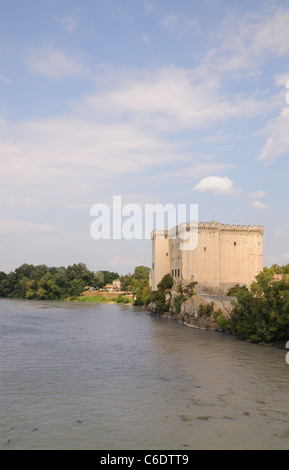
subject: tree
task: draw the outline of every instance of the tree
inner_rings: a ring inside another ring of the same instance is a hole
[[[158,291],[153,291],[151,297],[151,301],[155,303],[155,311],[160,315],[161,315],[168,311],[170,306],[169,303],[166,302],[166,299],[165,292],[161,290],[156,290]]]
[[[132,290],[133,281],[131,273],[126,275],[120,276],[121,288],[121,290],[127,292],[131,292]]]
[[[282,342],[288,340],[289,334],[289,275],[284,275],[281,281],[273,281],[273,275],[271,270],[263,269],[265,270],[256,276],[256,280],[251,285],[251,289],[241,288],[235,294],[238,302],[233,302],[234,308],[233,312],[236,319],[236,330],[238,338],[256,342],[262,342],[267,343]]]
[[[68,294],[71,296],[78,296],[83,292],[85,284],[85,282],[80,279],[73,279],[69,282],[68,289]]]
[[[157,286],[158,290],[163,291],[168,290],[166,289],[171,289],[173,286],[173,279],[172,277],[169,273],[164,276]]]
[[[8,281],[7,277],[8,278],[7,274],[2,271],[0,273],[0,297],[7,297],[9,292],[9,286]]]
[[[108,284],[112,284],[113,281],[119,278],[119,274],[115,272],[108,271],[104,270],[106,271],[100,271],[103,273],[104,277],[104,285]]]
[[[183,293],[187,295],[189,297],[193,296],[195,293],[194,289],[198,283],[196,281],[192,281],[187,285],[183,287]]]
[[[148,280],[149,278],[150,271],[151,271],[149,267],[143,266],[137,266],[134,271],[133,276],[134,279],[141,280]]]
[[[103,288],[105,284],[104,279],[104,273],[101,271],[99,271],[94,274],[93,286],[99,288]]]

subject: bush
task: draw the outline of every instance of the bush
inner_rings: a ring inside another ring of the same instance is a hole
[[[158,290],[163,291],[163,292],[168,289],[171,289],[173,286],[173,279],[171,275],[170,274],[166,274],[162,279],[157,286]]]
[[[184,301],[187,300],[187,296],[186,298],[182,293],[174,298],[174,305],[177,315],[179,315],[181,310],[181,307]]]
[[[229,320],[226,318],[224,316],[221,311],[220,309],[217,313],[216,311],[216,319],[220,326],[222,330],[222,331],[226,331],[230,330],[231,325]]]
[[[202,304],[199,306],[198,313],[199,317],[201,317],[204,315],[209,316],[213,314],[214,312],[214,302],[209,302],[211,303]]]
[[[238,284],[236,284],[236,285],[232,287],[228,290],[226,295],[229,296],[234,296],[241,290],[247,290],[249,289],[245,286],[241,286]]]
[[[165,293],[159,290],[157,291],[153,291],[152,294],[151,299],[156,305],[156,313],[160,314],[160,315],[168,311],[170,306],[169,303],[166,303],[166,298]]]

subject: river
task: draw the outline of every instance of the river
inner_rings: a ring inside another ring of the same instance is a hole
[[[128,450],[251,449],[289,449],[289,366],[285,360],[285,350],[246,343],[226,334],[189,328],[170,320],[151,316],[140,308],[110,304],[90,304],[38,301],[26,301],[2,299],[0,303],[1,321],[1,446],[2,450],[23,449],[27,450],[66,449]]]

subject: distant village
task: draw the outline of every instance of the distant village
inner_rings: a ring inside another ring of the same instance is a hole
[[[84,291],[95,292],[95,291],[102,292],[120,292],[121,290],[121,283],[120,279],[115,279],[117,280],[113,280],[112,284],[107,284],[102,287],[103,288],[98,288],[91,286],[86,286],[84,287]]]

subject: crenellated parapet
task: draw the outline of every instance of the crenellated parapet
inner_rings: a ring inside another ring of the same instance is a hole
[[[168,238],[168,229],[164,230],[156,230],[156,229],[151,232],[151,238],[152,240],[157,239],[164,239]]]
[[[259,225],[238,225],[222,224],[214,221],[212,222],[199,222],[198,225],[198,229],[201,230],[209,230],[220,231],[225,232],[223,231],[232,232],[257,232],[261,234],[265,233],[264,232],[264,227]]]
[[[155,239],[174,238],[178,235],[186,231],[188,232],[192,232],[198,229],[198,231],[210,231],[231,232],[260,233],[262,236],[264,233],[264,227],[259,225],[238,225],[222,224],[214,221],[210,222],[200,222],[192,221],[188,223],[183,223],[171,229],[161,230],[153,230],[151,234],[151,240]]]

